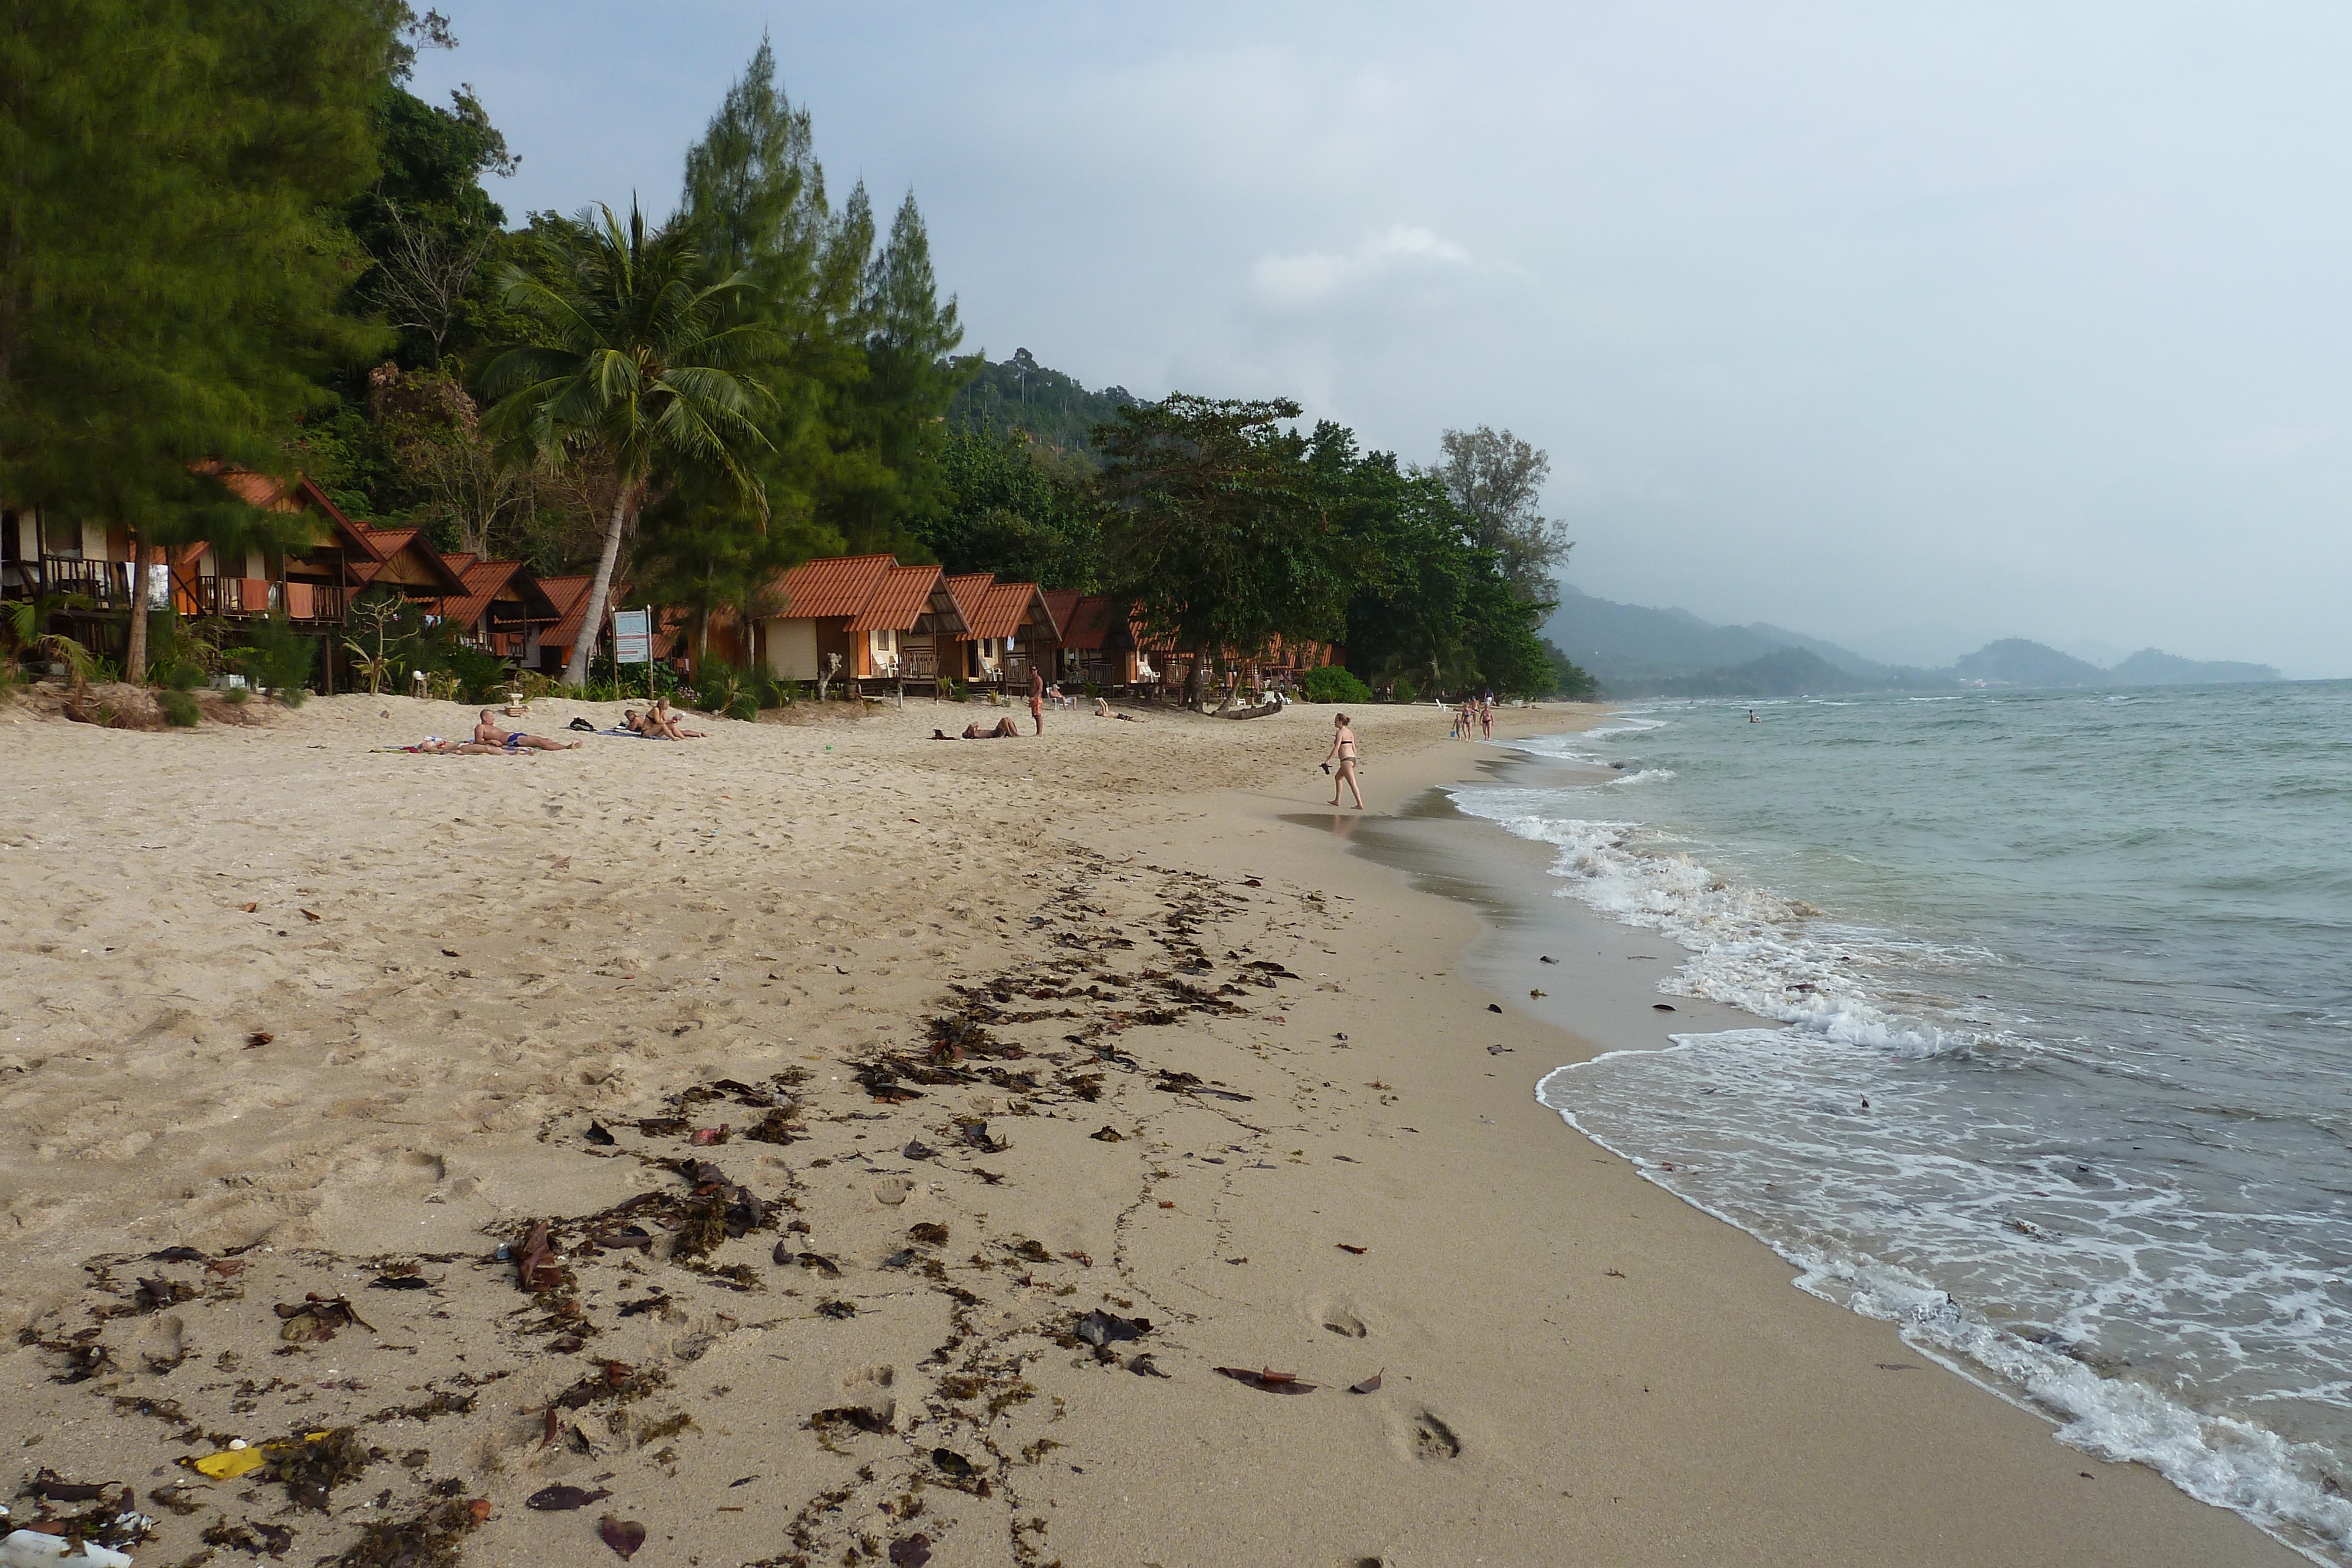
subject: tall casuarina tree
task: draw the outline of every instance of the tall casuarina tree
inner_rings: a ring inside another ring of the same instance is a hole
[[[625,224],[601,204],[553,235],[542,277],[508,268],[502,302],[523,324],[520,339],[499,351],[484,376],[494,402],[485,426],[512,457],[548,465],[593,465],[610,472],[614,493],[588,601],[590,618],[566,667],[567,683],[584,684],[623,541],[655,485],[666,476],[697,470],[723,476],[753,503],[764,506],[764,493],[752,461],[771,445],[761,428],[773,399],[753,371],[778,350],[775,336],[737,304],[752,285],[741,271],[712,281],[690,229],[678,224],[650,231],[635,204]]]
[[[376,174],[369,106],[386,80],[402,74],[412,51],[399,35],[402,5],[297,0],[260,7],[220,0],[157,6],[123,0],[24,0],[0,12],[0,494],[61,516],[124,524],[139,547],[125,674],[142,675],[152,548],[200,537],[221,542],[246,509],[207,472],[225,463],[284,471],[287,456],[273,436],[318,395],[316,377],[383,344],[384,334],[338,314],[337,304],[365,259],[320,216],[362,191]]]

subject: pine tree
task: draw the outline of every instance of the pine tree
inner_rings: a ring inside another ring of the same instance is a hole
[[[318,377],[382,338],[334,310],[361,261],[346,233],[320,215],[344,204],[373,177],[371,98],[404,60],[400,7],[345,0],[190,0],[163,7],[116,0],[14,0],[0,28],[0,492],[13,501],[127,525],[140,546],[135,600],[146,602],[148,548],[219,532],[243,510],[193,466],[209,458],[275,469],[283,460],[269,434],[315,398]],[[146,616],[132,614],[127,674],[142,675]]]

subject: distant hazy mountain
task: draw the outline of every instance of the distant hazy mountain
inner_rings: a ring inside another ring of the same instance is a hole
[[[1961,679],[2026,687],[2134,686],[2261,683],[2284,679],[2280,672],[2270,666],[2246,663],[2192,661],[2148,648],[2123,659],[2111,669],[2105,669],[2041,643],[2023,639],[2000,640],[1957,661],[1951,673]]]
[[[1952,672],[1959,679],[2034,688],[2079,686],[2107,684],[2106,671],[2046,645],[2021,638],[2006,638],[1992,643],[1956,661]]]
[[[1744,627],[1712,624],[1684,610],[1632,606],[1597,598],[1560,584],[1559,603],[1544,633],[1605,685],[1619,688],[1733,669],[1787,648],[1802,648],[1824,664],[1848,674],[1876,680],[1894,674],[1892,669],[1822,640],[1759,622]]]
[[[2147,647],[2122,660],[2109,672],[2108,680],[2116,684],[2143,685],[2247,684],[2281,681],[2284,677],[2278,669],[2264,664],[2223,661],[2192,661]]]
[[[1761,622],[1738,627],[1712,624],[1685,611],[1623,605],[1559,585],[1559,604],[1544,632],[1615,696],[1775,696],[1864,691],[1943,689],[1960,683],[2036,688],[2220,684],[2272,681],[2283,678],[2271,666],[2231,662],[2195,662],[2146,648],[2109,670],[2038,642],[2003,638],[1955,659],[1949,667],[1932,671],[1879,663],[1833,643]]]

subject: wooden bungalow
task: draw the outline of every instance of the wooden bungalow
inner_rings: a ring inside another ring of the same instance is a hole
[[[536,634],[554,626],[562,617],[541,584],[519,560],[474,559],[470,555],[457,554],[444,559],[467,586],[464,597],[444,601],[441,616],[456,624],[466,643],[499,656],[526,663]]]
[[[940,678],[942,649],[950,651],[948,674],[952,675],[970,624],[971,603],[936,566],[902,565],[888,554],[809,560],[782,574],[775,587],[783,608],[757,624],[753,655],[778,679],[814,681],[821,677],[859,682],[888,680],[928,684]]]
[[[961,641],[959,679],[985,684],[1019,684],[1026,681],[1033,652],[1041,658],[1051,679],[1051,652],[1059,642],[1060,631],[1044,591],[1034,583],[1000,582],[986,573],[949,579],[959,601],[970,608],[970,627]]]
[[[1126,687],[1137,683],[1138,643],[1127,622],[1108,598],[1064,591],[1046,594],[1059,633],[1055,652],[1053,680],[1105,687]]]
[[[778,614],[763,619],[757,631],[758,647],[771,674],[780,680],[815,681],[824,674],[851,680],[871,673],[873,643],[870,628],[865,635],[853,634],[849,624],[866,608],[897,562],[889,554],[811,559],[782,573],[775,586],[783,607]]]

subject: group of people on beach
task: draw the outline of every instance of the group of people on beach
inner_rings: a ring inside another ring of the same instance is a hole
[[[1454,708],[1449,739],[1493,738],[1495,701],[1491,692],[1462,700]]]
[[[522,731],[509,731],[497,723],[496,709],[483,708],[468,739],[460,742],[432,736],[417,746],[400,749],[433,755],[518,755],[527,751],[559,751],[581,748],[584,742],[577,740],[567,742]],[[625,710],[621,730],[647,738],[678,740],[708,737],[707,732],[686,729],[665,696],[642,712],[635,709]],[[592,727],[583,720],[574,722],[573,728]]]

